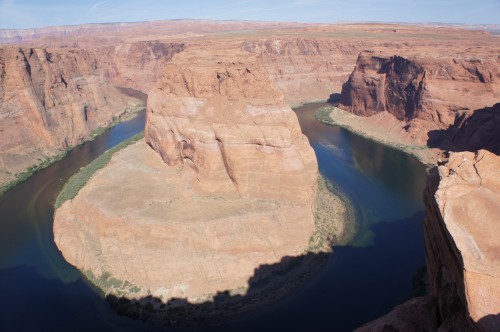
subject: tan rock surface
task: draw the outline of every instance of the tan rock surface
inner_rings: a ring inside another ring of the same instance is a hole
[[[67,261],[84,271],[91,271],[97,278],[107,271],[113,277],[139,287],[140,291],[124,290],[129,297],[145,296],[150,289],[152,295],[166,301],[173,297],[187,298],[191,301],[205,300],[206,295],[221,291],[247,287],[248,280],[259,265],[277,263],[283,256],[299,256],[307,246],[314,227],[314,222],[310,206],[281,201],[234,197],[200,196],[189,186],[197,173],[188,166],[167,166],[151,148],[142,141],[115,154],[109,165],[97,173],[72,201],[67,201],[56,211],[54,226],[55,241]],[[111,294],[116,290],[108,289]]]
[[[432,175],[425,195],[428,212],[425,225],[428,269],[433,294],[437,299],[442,322],[459,320],[467,322],[470,316],[471,321],[485,331],[496,331],[500,325],[500,244],[497,237],[500,232],[499,218],[500,214],[500,158],[484,149],[476,153],[468,152],[452,153],[447,164],[438,167],[439,173]]]
[[[98,172],[71,202],[64,203],[56,213],[54,225],[55,241],[67,261],[98,280],[104,275],[129,283],[132,287],[118,288],[100,285],[105,291],[130,297],[143,297],[149,293],[165,302],[175,297],[184,298],[192,302],[204,301],[217,292],[237,289],[244,292],[250,279],[260,265],[280,263],[284,256],[299,256],[306,250],[314,230],[314,214],[317,184],[317,162],[313,151],[300,129],[296,115],[282,100],[282,95],[273,85],[255,56],[237,49],[229,53],[201,47],[188,49],[174,57],[166,67],[164,76],[149,95],[145,138],[154,150],[142,142],[125,149],[114,156],[110,164]]]
[[[428,55],[424,52],[424,48],[410,53],[406,50],[400,50],[397,54],[409,54],[405,56],[393,56],[385,50],[378,52],[362,52],[358,58],[356,66],[348,81],[344,84],[339,107],[361,116],[371,116],[381,113],[388,112],[395,116],[401,123],[400,127],[407,132],[411,142],[418,145],[437,144],[435,137],[429,132],[448,129],[462,113],[457,111],[469,110],[473,111],[494,105],[500,98],[500,61],[497,56],[499,47],[491,49],[479,49],[472,53],[467,52],[451,55],[451,50],[444,54],[444,50],[438,48]]]
[[[317,161],[306,137],[302,134],[296,115],[283,101],[283,96],[273,85],[264,69],[253,55],[237,49],[227,51],[209,48],[193,48],[176,55],[166,67],[165,74],[158,86],[149,93],[146,129],[146,140],[162,157],[168,165],[188,165],[196,169],[197,179],[193,186],[202,193],[255,198],[281,200],[314,206],[317,181]]]
[[[92,54],[83,50],[51,49],[6,47],[0,49],[0,174],[7,175],[0,184],[12,179],[13,175],[62,151],[66,148],[77,144],[89,137],[93,130],[107,125],[139,101],[122,93],[102,79],[96,66],[96,61]]]

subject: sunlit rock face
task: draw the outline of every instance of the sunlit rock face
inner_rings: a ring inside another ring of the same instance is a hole
[[[187,51],[176,56],[171,64],[167,65],[164,76],[158,86],[150,92],[147,115],[146,140],[168,165],[189,165],[197,172],[196,189],[203,193],[304,203],[314,206],[317,171],[316,159],[306,137],[302,134],[296,115],[283,101],[283,96],[273,85],[257,59],[250,54],[239,50],[215,51],[204,49]]]
[[[29,167],[51,157],[69,147],[77,144],[88,138],[96,128],[108,126],[114,119],[124,113],[128,107],[133,107],[139,100],[129,97],[100,77],[95,58],[91,52],[78,49],[0,47],[0,185],[13,179],[15,174],[23,171]]]
[[[149,94],[146,129],[146,143],[142,141],[123,150],[114,156],[109,165],[98,171],[74,199],[65,203],[57,210],[54,225],[55,241],[66,260],[86,273],[98,287],[109,293],[130,298],[141,298],[149,294],[166,302],[175,298],[196,302],[208,300],[217,292],[245,293],[250,279],[256,282],[267,277],[273,272],[272,268],[255,271],[263,265],[281,263],[285,257],[301,256],[307,249],[313,231],[318,169],[315,155],[306,138],[302,133],[295,114],[282,100],[282,95],[273,85],[255,57],[241,50],[218,50],[194,47],[176,55],[166,67],[164,76]],[[114,282],[101,282],[110,279]]]
[[[404,56],[394,55],[385,51],[365,51],[360,53],[356,65],[347,82],[343,85],[339,107],[360,116],[372,116],[384,112],[392,114],[401,122],[401,128],[407,132],[411,142],[421,145],[437,145],[450,134],[445,132],[454,123],[461,122],[473,115],[475,111],[494,105],[500,99],[500,84],[499,59],[491,52],[480,48],[470,53],[451,56],[441,50],[429,50],[421,47],[411,54],[408,50],[397,51]],[[456,45],[451,45],[450,49],[459,51]]]

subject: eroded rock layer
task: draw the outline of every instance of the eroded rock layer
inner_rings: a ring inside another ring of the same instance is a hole
[[[409,133],[410,140],[419,145],[437,145],[436,136],[447,129],[455,122],[457,117],[463,117],[465,110],[469,110],[468,117],[476,110],[494,105],[500,98],[500,74],[498,70],[500,63],[495,54],[482,51],[474,55],[438,56],[428,57],[423,53],[411,54],[407,56],[391,56],[384,52],[367,51],[360,54],[354,70],[342,89],[340,107],[360,116],[371,116],[383,112],[387,112],[393,115],[401,122],[401,126]]]
[[[179,298],[192,303],[210,300],[216,292],[245,293],[251,279],[255,282],[272,274],[272,269],[255,273],[260,266],[281,263],[285,257],[299,256],[307,250],[314,227],[314,214],[317,184],[317,162],[313,151],[300,129],[296,115],[282,100],[282,95],[273,85],[255,57],[243,51],[221,52],[211,49],[189,49],[176,55],[166,67],[164,76],[149,95],[146,130],[147,145],[142,141],[121,151],[113,157],[109,165],[98,171],[72,201],[65,202],[56,212],[54,224],[54,240],[67,261],[79,268],[99,287],[108,293],[139,299],[150,294],[164,302],[177,303],[172,299]]]
[[[203,192],[255,198],[283,200],[314,206],[317,171],[316,159],[306,137],[302,134],[296,115],[283,101],[283,96],[272,84],[267,73],[253,55],[236,49],[227,51],[199,49],[193,49],[176,55],[173,62],[167,65],[164,76],[157,88],[152,90],[149,94],[146,129],[146,140],[162,157],[168,165],[188,165],[194,168],[197,174],[196,188]]]
[[[481,149],[478,153],[468,152],[452,153],[448,162],[431,172],[424,197],[426,204],[427,214],[424,226],[425,233],[427,265],[432,294],[437,298],[439,318],[443,326],[450,330],[464,330],[475,326],[485,331],[497,331],[500,327],[500,247],[497,237],[500,232],[500,157]]]
[[[123,94],[120,90],[109,84],[100,76],[95,57],[89,52],[79,49],[57,49],[4,47],[0,49],[0,185],[12,179],[13,175],[62,151],[66,148],[82,142],[97,128],[106,126],[115,118],[126,112],[127,108],[134,108],[140,101]]]

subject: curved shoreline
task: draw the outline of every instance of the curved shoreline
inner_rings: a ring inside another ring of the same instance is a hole
[[[357,116],[342,110],[335,106],[328,106],[318,109],[315,113],[315,119],[318,121],[327,125],[332,125],[342,127],[350,132],[375,142],[398,150],[413,156],[428,168],[435,166],[437,158],[438,157],[423,153],[425,151],[432,152],[430,147],[425,146],[413,146],[398,142],[385,138],[376,136],[368,129],[364,129],[352,122],[346,121],[342,121],[339,114],[343,114],[351,117],[355,117]],[[361,121],[365,118],[357,117],[356,121]],[[438,148],[433,150],[438,151]]]
[[[42,170],[48,167],[65,157],[73,149],[85,143],[93,140],[100,135],[122,122],[130,120],[137,116],[146,109],[146,105],[142,103],[136,103],[129,108],[125,108],[124,112],[117,116],[116,118],[110,119],[110,122],[107,126],[94,129],[86,138],[77,144],[69,147],[50,157],[48,155],[42,162],[32,165],[23,171],[12,175],[16,178],[12,180],[0,185],[0,196],[15,187],[19,184],[29,179],[33,175]]]
[[[355,232],[354,210],[347,196],[321,175],[318,177],[317,202],[314,218],[315,230],[310,238],[308,247],[298,257],[282,257],[280,262],[255,268],[269,271],[264,277],[254,281],[250,278],[249,283],[240,287],[215,294],[206,294],[197,303],[191,303],[186,299],[175,299],[164,304],[160,299],[144,295],[140,288],[124,280],[119,280],[109,273],[104,276],[96,276],[88,271],[79,270],[86,280],[113,306],[117,313],[140,319],[160,321],[166,324],[181,321],[185,324],[192,324],[250,312],[281,299],[309,280],[324,267],[335,245],[343,245],[351,239]],[[56,209],[66,200],[73,198],[97,170],[105,166],[116,152],[140,140],[139,134],[123,142],[114,148],[109,150],[76,173],[67,182],[57,198]]]

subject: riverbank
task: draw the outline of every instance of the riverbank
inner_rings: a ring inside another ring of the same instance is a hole
[[[419,145],[404,144],[405,138],[398,134],[397,132],[383,129],[377,126],[376,122],[385,121],[389,121],[392,119],[369,117],[360,117],[334,106],[328,106],[320,109],[315,112],[315,119],[327,125],[336,125],[344,128],[354,133],[381,144],[397,149],[414,156],[421,162],[428,167],[432,167],[442,155],[442,150]]]
[[[108,196],[118,197],[113,193],[114,183],[130,182],[130,186],[116,188],[129,193],[127,198],[114,199],[115,204],[124,204],[138,214],[130,215],[124,212],[124,208],[105,204],[99,210],[106,214],[118,213],[112,221],[114,232],[120,232],[120,238],[128,233],[124,229],[129,222],[133,223],[135,241],[142,241],[136,229],[148,230],[152,223],[160,227],[175,228],[179,238],[183,232],[176,224],[182,222],[193,239],[206,231],[214,236],[221,232],[225,242],[232,243],[231,236],[244,237],[236,249],[235,255],[239,257],[246,246],[262,241],[261,233],[274,243],[272,251],[279,250],[280,242],[293,240],[289,237],[300,235],[300,228],[290,216],[300,221],[306,211],[296,206],[269,201],[203,197],[186,199],[177,195],[178,190],[168,189],[174,178],[185,184],[180,175],[181,169],[167,167],[160,159],[158,166],[154,160],[159,159],[143,141],[132,144],[138,138],[132,138],[113,149],[83,168],[68,181],[57,200],[56,207],[66,207],[65,201],[78,195],[99,201],[106,200]],[[81,271],[92,284],[99,288],[119,313],[135,318],[159,320],[165,322],[182,321],[188,324],[250,311],[284,297],[318,272],[328,260],[333,246],[347,242],[354,229],[353,213],[347,197],[335,194],[333,186],[320,176],[318,183],[316,210],[314,214],[314,233],[306,243],[306,248],[296,256],[276,254],[279,262],[268,265],[253,266],[252,275],[236,288],[218,288],[227,290],[193,297],[174,298],[167,301],[161,299],[154,288],[124,277],[114,270],[106,268],[100,273],[81,266]],[[155,206],[159,199],[169,206],[167,216]],[[106,182],[110,177],[112,172],[114,178],[120,172],[128,180]],[[89,248],[99,249],[107,241],[101,237],[97,245],[90,244]],[[97,181],[99,193],[84,184]],[[149,273],[154,273],[156,266],[149,257]],[[58,234],[63,234],[56,222],[54,231],[57,243]],[[158,178],[164,178],[169,185],[158,186]],[[107,167],[103,167],[117,151],[121,151]],[[154,197],[144,196],[142,185],[146,188]],[[130,265],[128,269],[141,270],[129,259]],[[111,258],[100,252],[99,259],[105,261]],[[175,255],[183,255],[175,249],[165,248]],[[85,215],[94,215],[91,208],[85,208]],[[187,205],[192,207],[187,215],[182,207]],[[201,273],[209,267],[206,258]],[[156,243],[149,235],[147,239],[149,244]],[[107,221],[103,220],[99,225],[106,228]],[[280,231],[272,230],[278,225],[284,229]],[[133,208],[134,203],[147,208]],[[174,172],[171,179],[167,179],[169,172]],[[209,241],[219,242],[218,236]],[[134,179],[141,179],[139,187]],[[193,226],[198,230],[194,233],[190,230]],[[166,234],[155,230],[153,234]],[[140,160],[147,163],[138,163],[133,160]],[[120,245],[113,240],[113,246]],[[150,178],[156,185],[149,183]],[[73,213],[80,215],[74,208]],[[150,216],[142,221],[146,214]],[[141,202],[136,202],[136,195]],[[121,245],[121,250],[128,250]],[[98,233],[88,239],[93,239]]]
[[[58,152],[51,156],[47,156],[42,160],[19,173],[15,174],[3,174],[6,175],[0,178],[0,196],[2,195],[20,183],[25,181],[37,172],[51,165],[65,157],[69,151],[86,142],[94,140],[95,138],[111,128],[122,122],[130,120],[139,114],[140,112],[145,111],[146,105],[142,100],[141,102],[134,103],[128,106],[118,117],[111,119],[110,123],[106,126],[97,128],[90,133],[88,137],[76,145],[67,148]]]

